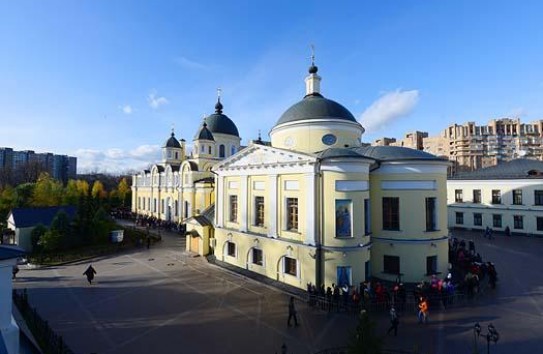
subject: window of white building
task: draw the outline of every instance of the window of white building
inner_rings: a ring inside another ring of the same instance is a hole
[[[296,276],[298,275],[297,268],[297,260],[293,258],[287,257],[285,257],[283,258],[284,262],[284,273],[287,274],[294,276]]]

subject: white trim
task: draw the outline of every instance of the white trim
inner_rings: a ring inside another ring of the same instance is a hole
[[[278,210],[277,195],[277,174],[268,176],[269,181],[269,185],[268,202],[269,209],[266,213],[268,217],[268,237],[276,237],[277,235]]]
[[[253,190],[265,190],[265,182],[263,181],[254,181],[253,184]]]
[[[316,201],[315,194],[316,196],[315,183],[315,174],[306,174],[304,177],[304,184],[306,188],[306,197],[305,204],[306,208],[305,223],[305,244],[316,245],[316,225],[315,221],[316,207]],[[300,224],[300,220],[298,220],[299,226]],[[301,213],[298,213],[299,218]]]
[[[248,195],[248,176],[240,177],[241,181],[241,185],[238,204],[239,214],[238,214],[240,226],[240,231],[244,232],[248,230],[248,199],[247,201]]]
[[[367,191],[369,188],[369,183],[368,181],[358,180],[336,180],[335,183],[335,190],[338,191]]]
[[[321,171],[339,172],[350,173],[356,173],[369,174],[369,166],[370,166],[369,162],[358,159],[357,158],[356,162],[335,162],[329,161],[327,164],[326,162],[321,164]]]
[[[449,163],[444,161],[430,161],[426,163],[422,163],[419,161],[403,161],[401,162],[388,162],[382,163],[379,168],[371,172],[372,175],[402,174],[440,174],[446,176]]]
[[[284,185],[284,190],[293,191],[298,191],[299,189],[299,181],[295,180],[285,180]]]
[[[399,180],[393,181],[381,181],[381,189],[384,190],[436,190],[437,184],[435,180],[423,180],[419,181]]]

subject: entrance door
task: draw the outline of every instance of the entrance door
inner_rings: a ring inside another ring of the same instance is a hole
[[[192,252],[199,253],[199,242],[200,238],[197,236],[191,236],[190,251]]]

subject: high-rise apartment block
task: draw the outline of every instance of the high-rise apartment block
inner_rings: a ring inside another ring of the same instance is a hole
[[[49,153],[36,153],[31,150],[15,151],[11,148],[3,147],[0,150],[0,184],[16,184],[24,182],[31,182],[37,178],[41,172],[47,172],[52,177],[65,183],[70,179],[76,179],[77,158],[72,156],[60,155]]]
[[[425,151],[438,156],[446,157],[453,162],[450,173],[470,171],[477,169],[496,165],[500,163],[521,157],[539,160],[543,160],[543,119],[530,123],[521,123],[519,118],[492,119],[487,125],[478,125],[474,122],[468,122],[460,125],[454,124],[446,128],[437,136],[429,137],[427,133],[417,132],[406,134],[405,138],[398,142],[394,139],[386,138],[376,140],[372,145],[380,145],[403,146]]]

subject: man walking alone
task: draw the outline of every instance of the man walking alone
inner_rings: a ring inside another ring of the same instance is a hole
[[[291,324],[291,319],[294,318],[295,327],[296,326],[298,326],[297,315],[297,314],[294,302],[294,297],[292,296],[290,297],[289,306],[289,314],[287,323],[290,328]]]

